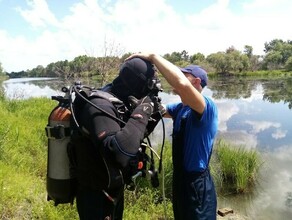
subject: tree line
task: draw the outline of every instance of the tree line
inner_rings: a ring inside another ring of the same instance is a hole
[[[234,74],[264,70],[275,70],[292,71],[292,41],[290,40],[284,41],[280,39],[275,39],[264,44],[264,55],[254,55],[252,46],[245,45],[243,53],[232,46],[226,49],[226,51],[221,51],[205,56],[204,54],[200,53],[189,55],[187,51],[167,53],[163,57],[178,66],[185,66],[189,64],[195,64],[200,65],[210,72],[218,74]],[[106,53],[104,57],[94,57],[83,55],[76,57],[71,61],[68,60],[51,63],[44,67],[40,65],[30,70],[25,70],[18,72],[12,72],[8,73],[4,71],[0,62],[0,75],[7,75],[11,78],[26,77],[60,77],[68,79],[72,78],[93,77],[99,77],[102,83],[108,80],[109,77],[116,75],[121,64],[131,53],[126,53],[120,57],[114,54],[107,55]]]

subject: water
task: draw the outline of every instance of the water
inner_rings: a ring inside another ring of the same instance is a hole
[[[229,142],[251,149],[257,149],[261,154],[265,161],[261,173],[259,184],[254,193],[246,196],[233,196],[231,195],[218,198],[218,208],[230,207],[251,219],[291,219],[292,209],[292,110],[292,78],[251,79],[249,78],[228,78],[224,79],[210,80],[208,88],[204,89],[204,94],[211,97],[218,106],[219,114],[219,125],[218,138],[223,138]],[[69,84],[56,79],[47,78],[45,79],[36,78],[34,79],[13,79],[5,81],[3,85],[6,94],[8,98],[25,98],[42,96],[49,97],[53,95],[61,95],[60,88],[64,85]],[[164,103],[178,101],[180,97],[173,95],[170,91],[166,91],[160,94]],[[154,142],[159,143],[162,141],[161,135],[162,129],[161,123],[159,124],[153,136]],[[171,119],[165,120],[166,132],[166,138],[170,139],[172,124]]]
[[[222,82],[213,82],[218,84],[222,83],[221,91],[216,84],[216,90],[211,86],[210,91],[206,91],[209,95],[213,97],[219,109],[219,132],[218,136],[235,144],[256,149],[261,153],[265,161],[261,172],[260,183],[253,195],[234,197],[221,198],[219,205],[231,207],[243,213],[251,219],[291,219],[292,209],[292,125],[292,113],[291,108],[292,98],[288,91],[292,89],[291,85],[292,79],[271,79],[271,81],[263,80],[255,80],[243,82],[238,81],[238,90],[226,89]],[[219,92],[226,95],[218,95]]]
[[[6,97],[10,99],[24,99],[34,97],[50,97],[55,94],[60,92],[56,91],[60,88],[56,87],[52,87],[53,84],[58,85],[59,80],[57,80],[53,78],[17,78],[15,79],[10,79],[3,82],[2,86],[3,86]]]

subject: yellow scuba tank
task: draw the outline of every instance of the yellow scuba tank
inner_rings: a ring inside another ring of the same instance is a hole
[[[75,193],[75,178],[71,171],[71,165],[70,160],[68,154],[68,148],[70,140],[70,132],[71,134],[70,125],[71,112],[69,109],[69,99],[62,97],[58,96],[54,96],[51,98],[59,101],[59,105],[54,108],[50,114],[48,120],[48,124],[46,128],[46,132],[48,140],[48,147],[47,170],[47,178],[46,185],[48,197],[47,196],[48,201],[53,200],[56,205],[64,203],[69,203],[73,204]]]

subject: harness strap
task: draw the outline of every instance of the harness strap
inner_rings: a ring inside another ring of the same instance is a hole
[[[47,137],[50,139],[64,139],[65,137],[69,137],[71,133],[71,131],[70,127],[65,127],[64,125],[58,124],[60,125],[51,126],[47,125],[45,129]]]

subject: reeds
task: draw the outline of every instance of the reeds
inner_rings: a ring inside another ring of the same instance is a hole
[[[219,140],[216,145],[214,154],[214,159],[220,165],[216,167],[219,174],[219,179],[221,180],[221,184],[217,184],[225,191],[227,190],[232,192],[233,191],[237,193],[242,193],[250,191],[252,187],[256,184],[257,180],[258,174],[259,169],[263,163],[263,162],[258,151],[254,150],[249,150],[243,146],[234,146],[223,141]],[[218,181],[218,174],[217,179]]]

